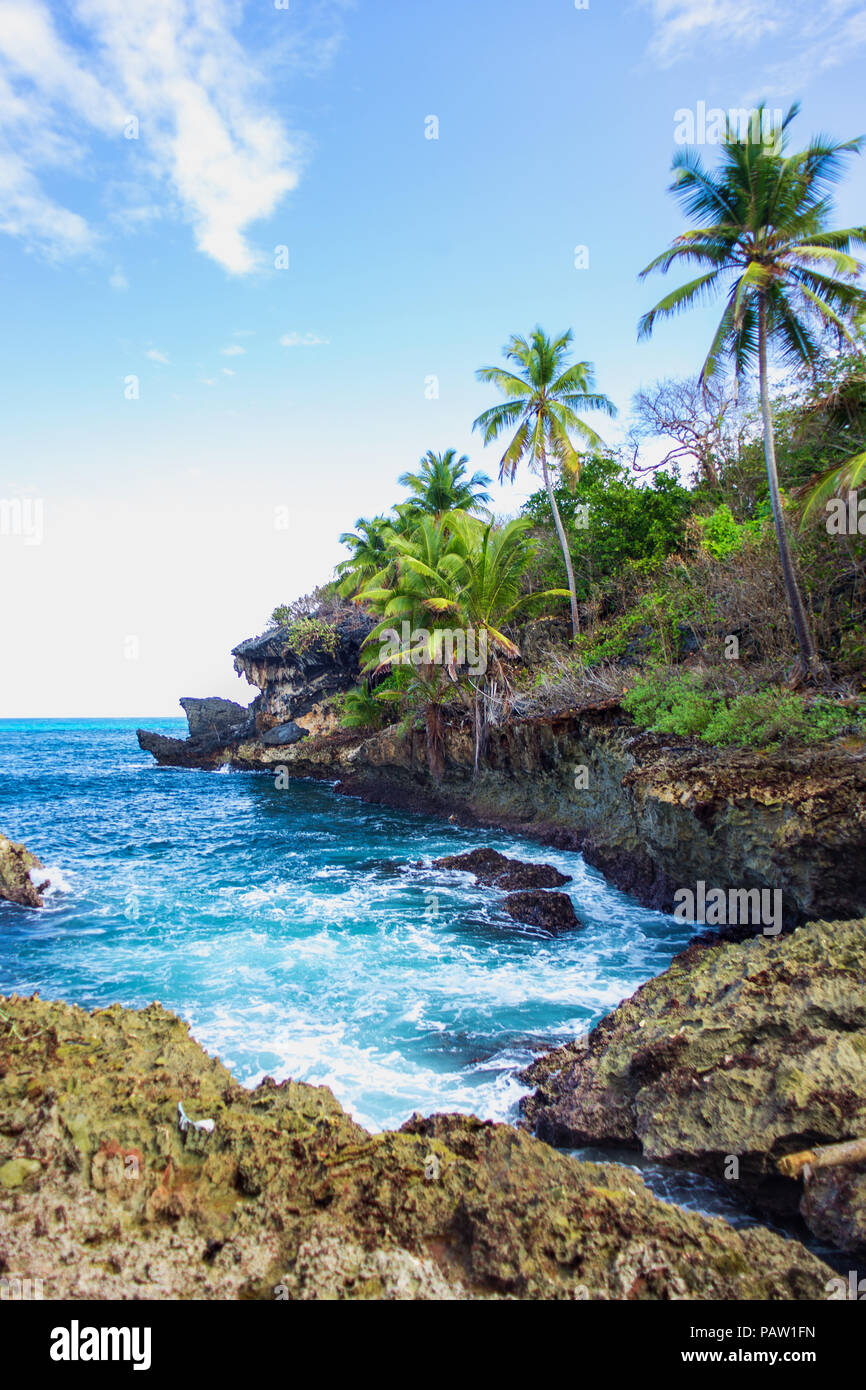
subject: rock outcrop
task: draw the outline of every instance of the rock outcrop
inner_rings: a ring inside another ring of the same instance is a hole
[[[793,1182],[775,1177],[779,1157],[818,1145],[866,1136],[866,920],[810,923],[784,937],[713,943],[696,942],[606,1018],[582,1041],[541,1057],[522,1076],[536,1091],[522,1102],[525,1121],[540,1137],[559,1146],[620,1145],[641,1149],[649,1158],[698,1170],[760,1190],[763,1186],[800,1192]],[[861,1248],[866,1227],[866,1176],[860,1168],[817,1169],[806,1181],[800,1210],[817,1235],[847,1248]]]
[[[15,997],[0,999],[0,1267],[42,1279],[46,1298],[468,1299],[815,1299],[824,1297],[834,1272],[799,1244],[757,1227],[743,1231],[657,1201],[633,1172],[613,1165],[579,1163],[508,1126],[451,1114],[410,1120],[400,1132],[369,1134],[351,1120],[326,1088],[267,1080],[248,1092],[190,1038],[186,1026],[156,1004],[135,1013],[116,1005],[90,1014],[69,1005]]]
[[[219,697],[198,698],[182,697],[179,702],[187,718],[190,739],[214,737],[230,740],[241,736],[244,732],[251,731],[254,725],[250,710],[246,707],[235,702]]]
[[[21,906],[35,908],[44,906],[43,895],[50,881],[47,875],[43,877],[44,866],[38,858],[24,846],[13,842],[0,833],[0,898]]]
[[[433,860],[433,867],[472,873],[478,886],[490,886],[506,890],[559,888],[571,880],[571,876],[563,873],[550,864],[541,864],[513,859],[489,847],[483,847],[455,855],[444,856]]]
[[[534,889],[509,893],[503,903],[504,910],[512,919],[536,927],[554,935],[575,929],[582,925],[576,914],[570,896],[561,892]]]
[[[299,640],[288,626],[273,629],[258,637],[245,640],[232,650],[235,670],[261,692],[251,705],[257,730],[261,733],[275,725],[300,721],[317,709],[321,710],[333,696],[358,684],[360,677],[360,648],[375,623],[350,604],[328,624],[334,636],[330,642],[315,639]],[[310,732],[325,732],[320,721]]]

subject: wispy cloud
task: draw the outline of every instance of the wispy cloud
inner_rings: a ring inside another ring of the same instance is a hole
[[[857,52],[866,42],[866,7],[861,0],[826,0],[819,6],[811,0],[742,0],[640,0],[651,13],[653,22],[649,55],[661,67],[709,51],[709,45],[719,49],[734,43],[739,54],[760,44],[765,60],[762,64],[762,92],[794,91],[811,76],[856,58]]]
[[[159,364],[165,365],[169,365],[169,359],[164,353],[156,349],[152,348],[146,351],[146,355],[148,359]]]
[[[238,344],[231,344],[221,349],[221,354],[230,357],[245,355],[246,349]]]
[[[129,287],[129,282],[121,266],[116,266],[109,279],[109,284],[112,289],[119,291],[126,291]]]
[[[87,160],[94,147],[106,158],[105,141],[116,141],[110,169],[134,196],[134,203],[112,211],[131,225],[159,216],[166,206],[191,224],[197,248],[231,272],[244,274],[259,263],[247,233],[257,220],[270,216],[298,182],[302,161],[301,148],[267,106],[267,29],[259,25],[259,52],[246,50],[236,35],[243,8],[232,0],[150,0],[142,6],[123,0],[74,0],[56,9],[38,0],[0,0],[0,124],[5,132],[0,147],[0,228],[55,256],[87,252],[97,244],[102,231],[51,191],[54,172],[88,174]],[[292,24],[291,16],[272,10],[273,24]]]
[[[302,335],[295,331],[284,334],[279,340],[281,345],[285,347],[313,347],[329,344],[329,339],[317,336],[309,332]]]

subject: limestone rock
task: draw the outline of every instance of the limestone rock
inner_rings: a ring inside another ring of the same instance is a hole
[[[637,1175],[622,1167],[577,1162],[511,1127],[455,1115],[414,1118],[398,1132],[369,1134],[351,1120],[326,1088],[267,1079],[250,1092],[189,1037],[187,1026],[155,1004],[137,1012],[113,1006],[90,1014],[66,1004],[14,997],[0,999],[0,1165],[27,1163],[26,1177],[12,1188],[0,1187],[0,1256],[6,1269],[22,1269],[43,1280],[45,1298],[240,1298],[813,1299],[822,1297],[834,1272],[800,1245],[758,1227],[741,1232],[655,1199]],[[215,1121],[206,1144],[189,1148],[176,1123],[179,1100]]]
[[[43,865],[39,859],[22,845],[12,842],[0,833],[0,898],[22,906],[34,908],[43,906],[43,893],[51,881],[42,875]]]
[[[866,1135],[866,993],[863,986],[866,920],[812,923],[786,936],[737,942],[695,943],[599,1024],[584,1043],[537,1060],[522,1075],[537,1090],[522,1103],[525,1119],[540,1137],[560,1146],[623,1144],[641,1148],[649,1158],[695,1168],[723,1179],[729,1158],[736,1157],[740,1179],[764,1180],[775,1176],[777,1159],[786,1153]],[[863,1238],[866,1183],[854,1170],[830,1169],[814,1173],[804,1195],[803,1212],[818,1234],[832,1230],[838,1244],[856,1244]]]

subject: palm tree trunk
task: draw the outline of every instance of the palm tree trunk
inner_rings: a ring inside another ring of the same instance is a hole
[[[571,618],[574,639],[578,636],[580,628],[574,573],[567,538],[555,497],[544,452],[541,456],[542,475],[552,511],[555,526],[562,552],[565,565],[570,596]]]
[[[767,351],[766,306],[764,295],[760,294],[759,299],[759,372],[764,449],[771,503],[784,581],[792,620],[800,650],[803,664],[807,672],[812,671],[818,662],[808,618],[798,584],[791,554],[779,490],[779,484],[775,453],[774,431],[767,376]]]

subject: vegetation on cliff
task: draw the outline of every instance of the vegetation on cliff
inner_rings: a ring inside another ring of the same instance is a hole
[[[833,143],[820,136],[798,153],[787,152],[793,107],[772,140],[729,130],[717,169],[707,169],[691,150],[677,154],[672,190],[696,223],[641,273],[695,261],[702,274],[664,297],[640,322],[645,337],[664,319],[723,289],[726,306],[699,377],[649,386],[633,400],[627,445],[609,449],[582,416],[588,411],[613,416],[614,404],[597,387],[591,362],[571,360],[572,334],[512,336],[502,365],[478,370],[504,397],[474,421],[486,444],[504,438],[499,479],[513,479],[525,464],[544,483],[512,520],[489,515],[488,478],[452,449],[426,455],[398,479],[406,494],[385,514],[360,519],[341,538],[350,551],[333,580],[311,600],[274,610],[288,647],[331,641],[340,603],[362,606],[377,621],[364,646],[364,683],[342,699],[344,725],[373,731],[395,721],[426,728],[430,771],[441,772],[442,728],[452,713],[472,718],[477,765],[492,729],[515,712],[543,713],[613,698],[643,727],[716,743],[768,747],[864,734],[866,517],[857,497],[866,445],[866,297],[852,249],[866,239],[866,228],[831,229],[830,188],[861,141]]]

